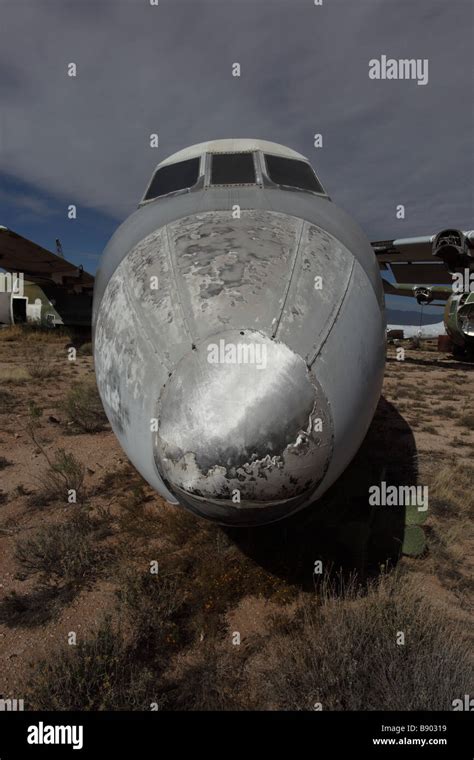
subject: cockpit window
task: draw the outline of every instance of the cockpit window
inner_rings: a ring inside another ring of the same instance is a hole
[[[229,153],[225,154],[212,154],[211,161],[211,185],[232,184],[255,184],[256,180],[254,162],[252,153]]]
[[[144,200],[150,200],[177,191],[193,187],[197,182],[199,175],[200,157],[190,159],[158,168],[149,187]]]
[[[318,193],[325,193],[313,172],[309,164],[303,161],[283,157],[269,154],[265,154],[265,159],[268,176],[275,184],[297,188],[303,190],[307,190]]]

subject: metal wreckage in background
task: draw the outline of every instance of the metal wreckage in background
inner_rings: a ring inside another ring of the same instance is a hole
[[[169,502],[182,505],[200,515],[227,525],[265,524],[285,517],[318,500],[344,471],[363,441],[378,403],[384,374],[385,342],[384,292],[413,296],[421,303],[447,299],[446,328],[460,351],[474,350],[474,293],[454,292],[452,274],[474,270],[474,231],[445,230],[434,236],[370,243],[355,221],[331,201],[305,156],[281,145],[261,140],[231,139],[198,144],[174,154],[159,164],[136,211],[118,228],[105,249],[95,281],[92,317],[97,385],[112,428],[136,469]],[[91,318],[92,275],[4,228],[0,229],[0,266],[11,272],[23,271],[26,280],[38,286],[65,324],[83,323]],[[16,310],[4,304],[2,314],[11,320]],[[381,277],[380,270],[390,273],[392,282]]]

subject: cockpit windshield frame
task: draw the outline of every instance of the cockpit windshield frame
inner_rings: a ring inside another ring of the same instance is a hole
[[[208,171],[206,178],[206,183],[210,188],[217,187],[248,186],[259,185],[257,168],[256,151],[249,150],[247,151],[237,151],[213,152],[209,154]],[[243,156],[241,155],[250,156],[253,170],[253,179],[244,178],[240,178],[236,181],[214,181],[213,172],[214,162],[217,163],[216,159],[226,157]]]
[[[177,164],[192,160],[199,159],[198,178],[192,186],[178,189],[162,194],[147,198],[156,176],[161,169],[175,165],[172,161],[158,166],[152,176],[139,205],[144,205],[152,202],[204,189],[209,190],[237,187],[254,187],[262,189],[280,189],[285,191],[305,193],[330,199],[309,161],[266,151],[255,149],[256,150],[214,151],[205,151],[199,156],[175,162]],[[244,181],[219,183],[215,184],[211,182],[213,156],[235,155],[238,154],[247,154],[252,155],[255,175],[253,183]],[[267,163],[266,156],[274,157],[277,161],[283,159],[304,165],[311,174],[315,184],[314,188],[306,187],[300,187],[295,184],[287,184],[273,180]]]
[[[291,191],[309,193],[318,196],[328,197],[326,192],[311,164],[307,161],[300,159],[278,155],[267,151],[260,151],[261,155],[264,185]],[[295,184],[289,184],[273,179],[266,158],[267,156],[283,161],[293,162],[295,164],[300,164],[308,168],[312,178],[314,178],[315,183],[319,189],[299,186]]]
[[[205,154],[188,159],[158,166],[153,173],[148,184],[142,199],[140,205],[146,204],[157,200],[187,193],[194,190],[202,188],[203,184],[205,159]],[[199,161],[196,182],[189,186],[172,190],[170,192],[152,196],[153,197],[147,197],[152,187],[158,173],[163,169],[196,160],[197,159]]]

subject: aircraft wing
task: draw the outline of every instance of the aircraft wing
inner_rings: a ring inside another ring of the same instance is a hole
[[[397,284],[424,284],[447,285],[452,284],[451,273],[464,267],[472,268],[474,264],[474,231],[445,230],[435,235],[371,242],[381,269],[392,273]]]
[[[386,294],[409,297],[414,297],[419,304],[427,305],[434,300],[438,300],[446,301],[453,292],[452,286],[436,285],[428,286],[404,283],[402,284],[396,283],[392,283],[382,277],[383,288]]]
[[[92,293],[95,278],[81,267],[68,261],[58,254],[53,253],[7,228],[0,226],[0,268],[8,272],[23,273],[25,280],[36,283],[41,286],[54,285],[69,292],[82,293]]]

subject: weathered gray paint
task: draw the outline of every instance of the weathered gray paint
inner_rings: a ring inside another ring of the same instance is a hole
[[[349,249],[365,270],[378,300],[382,304],[383,298],[378,265],[369,241],[357,223],[341,209],[326,198],[310,194],[267,188],[237,186],[230,188],[217,188],[197,191],[175,196],[161,198],[140,207],[121,224],[105,248],[94,286],[94,310],[98,306],[108,282],[119,263],[135,245],[149,235],[170,222],[201,212],[223,210],[229,214],[235,204],[246,210],[264,210],[277,211],[315,224],[334,236]]]
[[[301,357],[284,345],[254,331],[230,330],[204,340],[183,357],[167,382],[157,402],[157,415],[160,425],[158,433],[154,436],[154,453],[158,470],[169,487],[187,505],[199,512],[207,511],[211,502],[218,518],[238,509],[280,512],[307,499],[324,478],[332,456],[333,430],[329,407],[323,391]],[[216,346],[220,341],[250,350],[258,345],[265,360],[265,367],[252,363],[230,364],[208,362],[209,346]],[[231,499],[238,490],[240,502],[236,507]]]
[[[239,187],[200,190],[151,202],[138,209],[118,230],[105,250],[94,298],[95,356],[98,384],[108,417],[128,456],[150,484],[170,501],[178,501],[202,515],[233,524],[271,521],[287,515],[321,495],[345,468],[362,441],[374,413],[382,383],[385,352],[385,329],[381,281],[373,250],[358,226],[329,200],[314,195],[274,189]],[[209,349],[221,343],[265,349],[268,360],[264,368],[251,363],[209,363]],[[232,218],[233,204],[241,205],[241,219]],[[323,277],[323,289],[315,288],[316,277]],[[153,432],[149,422],[156,418],[159,430]],[[158,289],[150,288],[151,277],[157,277]],[[238,489],[241,502],[232,500]]]

